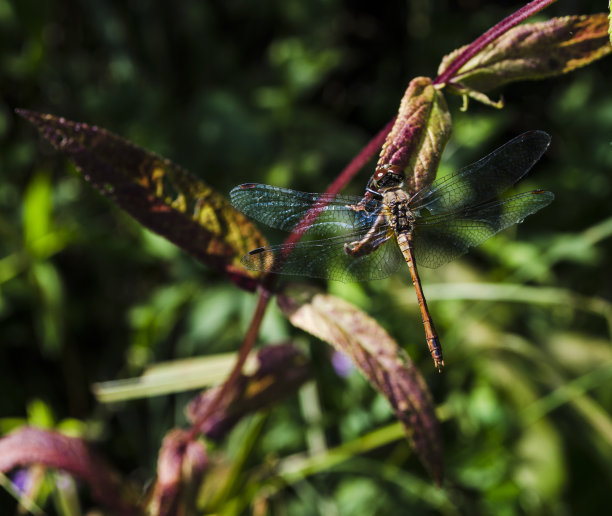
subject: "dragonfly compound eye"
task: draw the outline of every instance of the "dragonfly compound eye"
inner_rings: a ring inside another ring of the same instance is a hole
[[[371,183],[374,188],[388,188],[400,186],[404,180],[404,175],[403,171],[398,165],[386,164],[378,167],[372,177]]]
[[[387,169],[378,169],[374,174],[372,178],[374,186],[378,186],[387,173]]]

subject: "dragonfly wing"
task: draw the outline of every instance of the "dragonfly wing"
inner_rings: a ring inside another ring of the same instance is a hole
[[[316,203],[324,204],[316,219],[309,226],[309,231],[310,236],[328,237],[337,234],[351,232],[361,229],[367,229],[373,225],[380,208],[380,203],[374,200],[369,203],[368,210],[353,210],[348,207],[359,203],[362,199],[356,196],[334,195],[301,192],[267,185],[249,183],[235,187],[230,193],[231,202],[233,206],[248,216],[270,227],[290,232]]]
[[[430,268],[436,268],[466,253],[470,247],[477,246],[500,231],[524,219],[552,202],[554,196],[551,192],[540,190],[516,195],[503,200],[492,201],[476,207],[467,208],[461,211],[438,216],[432,216],[417,220],[413,233],[414,251],[417,263]]]
[[[511,140],[480,160],[434,182],[428,187],[416,193],[410,201],[411,209],[418,215],[438,215],[448,212],[455,211],[496,198],[524,176],[545,152],[550,142],[550,137],[545,131],[529,131]]]
[[[404,260],[391,232],[382,230],[375,238],[379,245],[368,254],[355,257],[345,252],[343,245],[363,236],[359,234],[302,242],[291,244],[283,244],[255,249],[241,259],[246,268],[272,273],[306,276],[348,282],[364,281],[383,278],[393,274]]]
[[[361,197],[307,193],[260,184],[245,184],[234,188],[230,194],[232,204],[245,214],[271,227],[290,232],[311,209],[319,204],[323,205],[316,219],[310,223],[301,241],[297,243],[272,246],[255,249],[242,258],[242,263],[249,269],[273,273],[300,275],[343,281],[362,281],[386,277],[396,270],[403,258],[396,244],[388,241],[393,234],[386,222],[381,222],[379,216],[382,206],[379,200],[371,199],[357,209],[350,209],[362,201]],[[345,252],[345,244],[362,241],[365,237],[369,243],[363,248],[370,251],[357,256]],[[375,234],[369,233],[375,225]]]

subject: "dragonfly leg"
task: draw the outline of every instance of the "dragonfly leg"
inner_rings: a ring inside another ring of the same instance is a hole
[[[383,213],[380,213],[372,226],[366,234],[361,240],[344,244],[344,249],[346,253],[355,258],[366,255],[374,251],[381,245],[388,240],[389,236],[385,233],[382,237],[380,234],[380,225],[387,220],[386,219]],[[351,207],[358,211],[362,208],[357,205]]]

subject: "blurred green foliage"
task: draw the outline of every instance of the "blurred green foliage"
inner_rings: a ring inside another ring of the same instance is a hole
[[[114,465],[143,483],[153,475],[161,438],[170,427],[186,423],[182,411],[193,392],[103,407],[90,394],[91,383],[136,375],[149,363],[237,350],[252,312],[253,299],[147,231],[98,195],[12,111],[16,106],[51,113],[108,129],[191,170],[221,192],[248,180],[320,192],[392,116],[411,77],[434,74],[442,55],[470,41],[521,4],[517,2],[395,0],[381,3],[332,0],[268,2],[186,0],[178,3],[105,0],[0,0],[0,392],[0,425],[5,431],[29,417],[32,423],[81,420],[71,428],[95,441]],[[432,368],[408,273],[363,285],[330,284],[330,290],[368,310],[408,351],[426,375],[444,421],[448,484],[443,491],[433,489],[399,432],[382,447],[354,449],[338,464],[326,453],[318,467],[293,475],[287,488],[245,483],[249,469],[280,460],[313,447],[313,435],[331,449],[394,421],[384,403],[359,376],[338,377],[330,365],[328,347],[290,328],[275,309],[269,311],[260,342],[277,342],[292,335],[310,350],[318,385],[314,396],[295,396],[262,419],[245,421],[224,445],[233,468],[223,492],[217,491],[217,511],[237,514],[272,492],[268,505],[272,514],[546,514],[595,514],[607,510],[612,474],[611,328],[612,324],[612,214],[609,201],[612,190],[612,61],[608,59],[561,78],[513,85],[503,91],[507,107],[499,112],[472,102],[467,113],[459,113],[460,99],[450,99],[455,129],[440,174],[466,164],[527,129],[544,129],[553,136],[552,146],[520,189],[538,186],[556,192],[553,205],[439,271],[420,271],[445,350],[447,368],[441,376]],[[538,17],[599,12],[602,1],[560,1]],[[370,172],[366,169],[348,189],[360,192]],[[0,496],[2,513],[16,504],[4,491]]]

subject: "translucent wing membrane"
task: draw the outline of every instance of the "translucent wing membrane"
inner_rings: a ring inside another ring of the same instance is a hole
[[[516,195],[503,200],[497,200],[450,213],[418,219],[413,232],[414,251],[417,263],[430,268],[436,268],[466,253],[470,247],[477,246],[504,229],[516,223],[522,222],[523,219],[551,203],[555,196],[551,192],[540,190]]]
[[[458,211],[496,198],[524,176],[544,153],[550,142],[550,136],[542,131],[529,131],[515,138],[478,161],[434,182],[428,187],[416,193],[410,201],[411,208],[417,216],[436,215]]]
[[[230,193],[232,204],[247,215],[271,227],[287,231],[291,231],[315,204],[321,202],[325,203],[317,217],[309,226],[301,241],[293,244],[284,244],[256,249],[243,257],[242,262],[247,268],[266,272],[298,275],[343,281],[362,281],[387,277],[397,269],[403,258],[393,237],[393,232],[386,222],[379,225],[370,239],[378,244],[369,252],[360,256],[349,255],[343,245],[362,240],[374,225],[383,205],[375,199],[370,200],[365,209],[355,210],[350,208],[362,201],[361,197],[307,193],[260,184],[246,184],[235,188]],[[389,238],[394,242],[388,243]]]
[[[357,212],[348,208],[362,201],[360,197],[339,195],[333,196],[322,194],[308,193],[266,185],[249,183],[236,187],[230,193],[232,205],[248,216],[271,227],[290,232],[317,202],[326,203],[309,229],[309,236],[330,236],[330,233],[346,232],[352,232],[361,228],[369,229],[373,224],[381,207],[379,201],[371,201],[369,211],[361,210]]]
[[[364,281],[384,278],[396,271],[404,259],[392,233],[382,230],[376,237],[383,243],[370,253],[357,257],[347,254],[344,249],[344,244],[360,239],[365,235],[358,233],[292,244],[284,244],[256,249],[243,257],[241,262],[249,269],[275,273],[298,275],[348,282]]]

